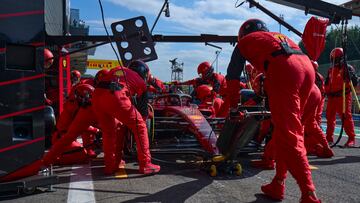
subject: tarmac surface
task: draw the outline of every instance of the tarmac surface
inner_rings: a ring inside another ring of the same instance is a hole
[[[226,174],[220,174],[216,177],[210,177],[208,173],[197,164],[167,164],[161,163],[162,169],[159,174],[151,176],[143,176],[138,173],[136,162],[128,157],[126,167],[115,176],[103,176],[103,164],[101,156],[87,164],[54,168],[55,174],[59,176],[59,183],[53,186],[53,192],[46,191],[42,188],[37,189],[33,194],[0,198],[0,201],[21,203],[34,202],[38,203],[45,202],[74,202],[78,203],[93,202],[215,202],[274,202],[266,197],[261,193],[260,186],[270,181],[274,174],[274,170],[261,171],[250,166],[249,161],[260,157],[260,153],[242,153],[240,159],[243,169],[242,175],[238,176]],[[345,148],[335,147],[335,157],[331,159],[323,159],[313,156],[309,156],[314,181],[317,189],[317,193],[323,202],[352,202],[356,203],[360,202],[360,148]],[[300,190],[289,173],[286,183],[286,196],[284,202],[298,202],[300,198]],[[178,159],[172,155],[158,158],[174,161]],[[356,143],[360,144],[359,134]],[[347,140],[343,137],[341,145]]]

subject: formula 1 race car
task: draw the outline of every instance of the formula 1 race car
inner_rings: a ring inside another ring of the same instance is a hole
[[[151,153],[155,155],[171,155],[176,154],[176,157],[192,156],[201,157],[205,167],[210,173],[211,176],[216,176],[218,168],[225,168],[226,172],[241,174],[241,166],[237,160],[237,156],[242,149],[244,149],[257,133],[259,126],[259,121],[270,114],[270,113],[257,106],[246,106],[240,105],[237,116],[233,116],[228,118],[211,118],[207,109],[199,109],[196,104],[191,103],[192,97],[189,95],[181,93],[161,94],[154,98],[151,107],[154,117],[148,124]],[[133,151],[135,150],[127,149]]]
[[[151,139],[152,143],[152,148],[164,148],[171,140],[177,143],[174,145],[168,145],[166,148],[173,146],[178,149],[191,148],[199,148],[212,155],[217,155],[219,152],[216,146],[217,135],[205,117],[199,110],[196,105],[191,103],[192,97],[186,94],[166,94],[157,97],[153,103],[154,116],[152,128],[152,135]],[[224,120],[223,118],[218,120]]]

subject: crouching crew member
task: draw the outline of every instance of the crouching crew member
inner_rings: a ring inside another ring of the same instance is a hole
[[[145,121],[148,112],[147,103],[147,89],[146,82],[148,79],[149,68],[143,61],[134,61],[130,63],[129,68],[121,67],[117,67],[112,69],[107,73],[95,78],[97,82],[93,98],[94,110],[103,133],[103,145],[106,173],[112,173],[116,171],[118,167],[114,160],[116,160],[116,150],[113,143],[117,126],[114,119],[116,119],[133,132],[136,142],[140,173],[147,174],[152,174],[160,171],[160,166],[151,163],[151,156],[149,148],[148,132]]]
[[[213,90],[209,85],[201,85],[196,88],[196,96],[200,101],[199,108],[208,109],[212,112],[211,117],[217,117],[218,115],[219,109],[220,111],[221,106],[224,102],[221,98],[217,98],[216,95],[216,94]]]
[[[76,114],[73,118],[66,133],[61,136],[53,145],[50,149],[48,153],[43,157],[43,163],[47,166],[56,163],[61,154],[65,151],[68,146],[70,146],[73,141],[76,141],[77,137],[82,134],[89,129],[89,126],[96,125],[97,121],[94,114],[92,110],[92,96],[94,89],[91,85],[85,84],[81,84],[76,87],[74,92],[76,100],[78,103],[79,108],[76,112]]]

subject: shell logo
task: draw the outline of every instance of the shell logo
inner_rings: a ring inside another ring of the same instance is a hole
[[[286,36],[281,34],[275,34],[274,37],[275,38],[280,40],[281,41],[286,41]]]
[[[114,75],[115,75],[119,77],[119,76],[123,76],[124,74],[125,73],[121,70],[119,70],[115,72]]]

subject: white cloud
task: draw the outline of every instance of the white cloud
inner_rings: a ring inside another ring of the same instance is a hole
[[[224,34],[231,35],[236,34],[243,21],[250,18],[259,18],[265,21],[269,26],[271,30],[278,30],[278,23],[257,9],[248,7],[248,3],[246,3],[240,7],[235,8],[235,0],[220,1],[218,0],[202,0],[198,1],[189,1],[191,5],[187,7],[180,4],[181,1],[170,1],[170,7],[171,17],[167,18],[161,17],[160,25],[162,20],[171,23],[171,25],[166,27],[165,31],[174,32],[179,32],[197,34],[203,33],[216,34]],[[162,0],[136,0],[107,0],[107,1],[132,11],[140,12],[146,15],[150,15],[152,18],[156,16],[164,1]],[[286,21],[290,22],[296,28],[301,31],[309,17],[305,17],[304,12],[300,10],[295,9],[271,2],[267,1],[261,1],[260,3],[265,7],[272,11],[276,15],[283,14]],[[115,19],[107,18],[107,24],[120,19]],[[99,25],[101,21],[95,20],[97,21],[87,21]],[[161,26],[158,25],[155,31]],[[163,32],[165,30],[160,28]]]
[[[215,58],[215,49],[213,48],[204,46],[204,44],[195,44],[197,45],[187,43],[183,44],[179,49],[179,44],[171,43],[165,43],[161,44],[159,42],[156,46],[156,49],[159,59],[148,63],[154,75],[165,81],[169,81],[171,76],[171,69],[170,71],[171,64],[169,60],[174,58],[178,58],[177,62],[184,62],[184,80],[186,80],[197,77],[197,68],[198,64],[204,61],[209,61],[211,64]],[[227,66],[229,58],[233,48],[229,44],[223,45],[223,50],[220,54],[218,62],[219,72],[225,73]],[[215,64],[212,65],[215,67]]]
[[[161,18],[164,20],[173,23],[175,28],[181,26],[180,30],[201,33],[206,33],[231,34],[236,33],[242,22],[247,19],[252,18],[260,18],[269,24],[278,24],[274,21],[271,18],[254,8],[249,9],[247,3],[238,8],[235,8],[235,1],[230,0],[226,1],[212,0],[203,0],[199,1],[194,1],[191,7],[182,6],[170,1],[170,6],[171,18]],[[132,11],[135,11],[155,16],[161,7],[163,0],[153,0],[149,1],[145,0],[140,0],[136,1],[130,0],[106,0],[116,5],[119,5]],[[260,2],[274,12],[276,14],[284,13],[284,6],[268,2]],[[291,8],[287,8],[285,18],[288,19],[293,19],[294,16],[300,12],[300,11]],[[212,16],[215,15],[222,15],[220,14],[228,15],[226,17]]]
[[[110,60],[116,59],[116,56],[109,43],[104,45],[100,46],[96,48],[96,51],[95,56],[89,56],[89,58],[101,59]],[[117,51],[117,48],[115,43],[113,43],[113,45],[116,51]]]
[[[165,18],[162,16],[156,29],[161,30],[165,29],[170,32],[178,32],[196,34],[203,33],[225,35],[236,35],[239,28],[243,21],[250,18],[259,18],[264,20],[269,26],[271,30],[278,30],[278,23],[267,16],[259,10],[254,8],[249,9],[248,2],[238,8],[235,8],[235,0],[210,0],[186,1],[186,5],[179,3],[183,1],[174,0],[170,2],[170,8],[171,18]],[[215,57],[215,49],[210,47],[206,47],[202,44],[157,43],[156,49],[159,59],[155,61],[149,62],[153,74],[163,80],[169,81],[171,72],[169,60],[177,57],[179,61],[185,62],[184,79],[189,79],[197,76],[196,68],[199,63],[203,61],[212,61]],[[106,0],[114,5],[130,11],[140,12],[147,17],[155,18],[159,11],[164,1],[162,0]],[[287,7],[268,1],[260,1],[260,3],[277,15],[284,14],[285,21],[286,20],[301,32],[310,16],[305,16],[303,11]],[[222,44],[223,50],[219,58],[219,71],[225,74],[226,68],[230,58],[233,48],[228,44]],[[114,59],[115,56],[109,45],[98,47],[95,58],[110,59]],[[91,25],[91,28],[99,32],[103,29],[101,20],[87,20],[87,23]],[[113,18],[107,15],[106,23],[109,27],[112,22],[122,19]],[[288,36],[297,42],[301,39],[293,33]],[[346,0],[330,0],[327,2],[339,4]],[[161,28],[164,23],[171,24],[165,28]],[[287,30],[283,26],[282,31]]]
[[[101,19],[97,19],[99,20],[87,20],[86,23],[87,24],[91,26],[92,25],[99,26],[103,27],[103,23]],[[105,19],[105,24],[108,26],[112,25],[110,24],[117,21],[125,20],[120,18],[114,18],[108,17],[106,18]]]
[[[185,3],[190,5],[185,6],[179,3],[182,1],[170,1],[170,7],[171,17],[167,18],[161,17],[160,25],[162,20],[171,23],[171,25],[166,27],[165,31],[174,32],[179,32],[197,34],[203,33],[229,35],[236,34],[243,21],[250,18],[259,18],[265,21],[269,26],[271,30],[278,30],[278,23],[256,8],[249,8],[248,3],[246,3],[240,7],[235,8],[235,0],[220,1],[218,0],[201,0],[199,1],[189,1]],[[288,7],[268,1],[261,1],[260,3],[265,7],[272,11],[276,15],[283,14],[286,21],[287,21],[300,31],[302,31],[306,22],[309,17],[306,18],[303,11]],[[107,0],[107,1],[132,11],[140,12],[146,15],[150,15],[152,18],[156,16],[164,1],[162,0],[140,0],[136,1],[130,0]],[[155,31],[161,26],[158,25]],[[165,30],[160,28],[163,32]]]
[[[166,28],[166,30],[183,32],[188,33],[195,33],[232,34],[237,33],[239,27],[244,20],[251,18],[259,18],[265,21],[269,25],[270,29],[277,30],[278,28],[278,23],[256,8],[249,8],[249,4],[247,3],[235,9],[235,0],[228,0],[224,1],[214,0],[200,0],[196,1],[187,1],[186,4],[192,4],[189,6],[185,6],[181,3],[184,1],[170,1],[170,8],[171,18],[166,18],[162,17],[160,21],[166,21],[172,24]],[[301,31],[302,31],[306,21],[311,16],[305,16],[303,11],[268,1],[260,1],[259,3],[277,15],[283,14],[286,21],[290,22],[294,27]],[[140,12],[151,17],[155,17],[159,11],[164,1],[160,0],[105,0],[107,1],[132,11]],[[338,4],[346,2],[346,0],[326,0],[330,3]],[[115,19],[107,18],[107,24],[120,19]],[[89,21],[87,22],[99,24],[100,21]]]
[[[269,24],[277,24],[264,14],[255,9],[249,9],[247,4],[235,9],[235,1],[201,0],[203,1],[196,1],[189,7],[179,5],[172,1],[170,3],[171,18],[161,18],[162,21],[166,21],[171,23],[171,27],[167,28],[168,30],[191,33],[202,33],[226,35],[236,35],[241,24],[245,19],[257,17],[262,19]],[[184,71],[184,79],[186,80],[197,76],[197,65],[203,61],[208,61],[212,62],[215,58],[215,49],[209,47],[205,47],[204,44],[191,44],[157,43],[156,49],[159,59],[149,63],[153,74],[163,80],[168,81],[171,75],[169,59],[177,57],[181,61],[185,62]],[[163,4],[163,0],[139,0],[135,1],[131,0],[107,0],[107,1],[125,8],[131,11],[136,11],[155,17]],[[222,44],[223,48],[218,61],[219,72],[225,73],[233,48],[228,44]],[[110,59],[114,59],[115,57],[109,45],[98,47],[95,58]],[[102,22],[99,20],[88,20],[87,22],[99,31],[102,29]],[[105,21],[109,26],[112,22],[120,20],[115,18],[107,17]],[[270,7],[280,10],[281,6],[270,5]],[[226,17],[218,17],[223,14]],[[287,17],[291,17],[290,12]]]
[[[170,81],[171,74],[171,70],[170,68],[171,64],[169,60],[174,58],[178,58],[178,62],[184,62],[184,81],[192,78],[197,77],[197,65],[202,62],[205,61],[213,62],[215,58],[215,53],[216,49],[209,47],[203,45],[205,44],[195,44],[185,43],[179,48],[179,44],[175,43],[157,43],[156,47],[156,51],[158,55],[159,59],[148,63],[152,73],[157,77],[164,81]],[[226,70],[233,47],[228,44],[222,45],[223,49],[219,56],[218,63],[219,72],[225,74]],[[102,59],[107,59],[111,60],[116,58],[114,53],[109,44],[101,46],[96,49],[96,56],[92,56],[89,58]],[[93,74],[95,72],[90,72]]]
[[[164,1],[162,0],[105,0],[107,1],[117,5],[119,5],[128,9],[131,11],[139,11],[146,14],[156,15],[160,9]]]

